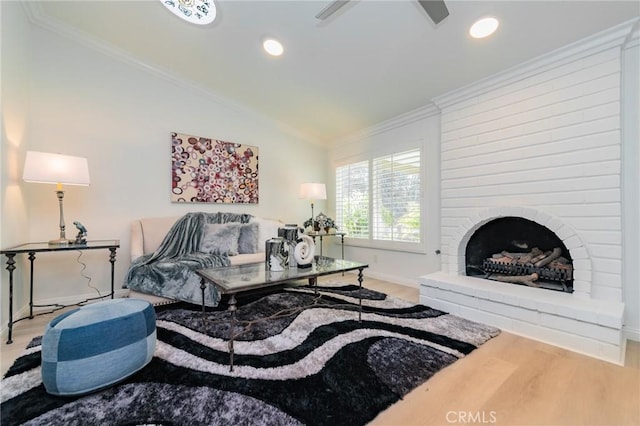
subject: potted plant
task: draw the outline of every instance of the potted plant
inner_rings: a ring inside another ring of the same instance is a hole
[[[328,217],[327,217],[325,221],[325,226],[324,228],[326,232],[329,232],[330,229],[337,229],[337,227],[334,220],[332,218]]]
[[[314,220],[311,218],[308,219],[302,224],[305,229],[312,227],[313,231],[318,232],[328,232],[332,228],[337,228],[334,220],[323,213],[320,213]]]

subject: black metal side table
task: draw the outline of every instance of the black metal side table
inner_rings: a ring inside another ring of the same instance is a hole
[[[12,344],[12,330],[14,324],[25,319],[31,319],[35,316],[53,312],[68,306],[80,305],[89,301],[104,298],[108,296],[114,299],[114,267],[116,255],[116,249],[120,247],[119,240],[96,240],[92,241],[88,241],[84,244],[73,244],[62,246],[50,245],[46,242],[28,243],[6,249],[0,251],[0,254],[4,254],[7,258],[7,266],[6,268],[9,272],[9,307],[8,330],[8,337],[7,344]],[[75,305],[61,305],[57,304],[45,305],[33,305],[33,296],[34,262],[36,257],[35,253],[46,252],[59,252],[79,250],[92,250],[94,249],[108,249],[110,253],[108,258],[111,265],[111,292],[107,295],[88,299]],[[27,253],[30,261],[30,288],[29,315],[13,321],[13,273],[16,268],[15,263],[15,256],[22,253]],[[34,315],[33,310],[34,307],[56,307],[49,311]]]
[[[323,237],[341,237],[341,257],[344,261],[344,238],[346,234],[345,232],[329,232],[321,233],[316,231],[312,231],[305,234],[313,238],[314,243],[315,243],[317,236],[320,240],[320,251],[319,255],[322,256],[323,246]]]

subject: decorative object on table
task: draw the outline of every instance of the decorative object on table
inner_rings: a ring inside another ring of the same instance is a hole
[[[307,235],[301,234],[300,237],[300,242],[298,242],[293,250],[296,263],[298,268],[311,268],[315,253],[315,244],[313,238]]]
[[[156,315],[153,306],[147,301],[140,299],[115,299],[86,305],[55,317],[47,326],[42,341],[42,380],[47,392],[54,395],[67,396],[80,395],[97,391],[121,381],[146,366],[152,359],[156,343]]]
[[[387,296],[382,293],[344,283],[318,289],[342,304],[335,307],[312,305],[315,296],[311,288],[300,287],[293,291],[280,291],[257,298],[252,294],[238,298],[237,317],[248,321],[273,315],[285,309],[305,308],[291,321],[277,318],[257,322],[235,347],[236,370],[229,372],[228,337],[229,333],[227,305],[222,305],[207,312],[209,322],[205,333],[202,329],[202,314],[199,306],[183,303],[157,307],[158,349],[152,361],[137,374],[101,392],[78,398],[61,398],[47,394],[40,381],[40,338],[36,338],[8,371],[2,382],[2,403],[0,411],[2,425],[31,423],[44,424],[85,424],[89,422],[104,424],[185,424],[220,424],[224,418],[239,424],[256,423],[255,413],[260,413],[261,424],[336,424],[363,425],[447,366],[452,364],[498,334],[499,330],[433,309]],[[363,322],[353,320],[359,294],[362,298]]]
[[[314,221],[311,217],[303,222],[303,229],[304,227],[305,231],[310,231],[308,232],[314,231]]]
[[[296,246],[300,240],[299,235],[303,232],[300,232],[304,230],[296,225],[298,224],[285,224],[285,226],[278,228],[278,237],[283,238],[286,242],[288,246],[288,252],[289,254],[288,267],[293,268],[297,266],[297,262],[294,254]]]
[[[314,230],[315,230],[321,233],[326,233],[325,227],[326,228],[327,227],[326,222],[327,224],[327,216],[323,213],[322,212],[316,217],[314,225]],[[316,228],[317,225],[317,230]]]
[[[325,223],[324,230],[328,233],[329,233],[331,229],[337,230],[337,226],[332,218],[328,217],[325,218]]]
[[[66,239],[63,205],[64,192],[62,184],[73,185],[88,186],[90,182],[87,158],[57,154],[32,151],[28,151],[26,155],[23,174],[23,180],[28,182],[56,184],[56,192],[59,203],[59,225],[60,231],[59,238],[49,241],[49,245],[68,245],[74,241]]]
[[[78,221],[74,221],[73,223],[76,227],[78,229],[78,233],[75,239],[74,244],[86,244],[87,240],[86,238],[87,236],[87,230],[85,226],[81,223]]]
[[[258,147],[177,133],[172,133],[172,202],[243,204],[257,204],[259,199],[258,182]]]
[[[314,216],[314,200],[327,200],[326,189],[326,185],[322,183],[304,183],[300,185],[299,197],[301,198],[310,200],[311,208],[311,218],[315,217]],[[307,225],[305,220],[305,225],[303,225],[306,229]]]
[[[309,219],[304,222],[305,229],[312,227],[313,231],[324,234],[328,233],[330,229],[337,229],[337,227],[334,220],[321,212],[315,219],[316,220]]]
[[[279,237],[275,238],[271,238],[265,242],[265,255],[266,269],[270,271],[283,271],[289,268],[289,245],[283,238]]]
[[[188,22],[199,25],[207,25],[213,22],[216,16],[216,7],[213,0],[160,0],[165,7],[175,15]]]
[[[298,235],[301,229],[297,224],[286,224],[278,228],[278,232],[277,236],[284,239],[288,242],[296,242],[298,239]]]

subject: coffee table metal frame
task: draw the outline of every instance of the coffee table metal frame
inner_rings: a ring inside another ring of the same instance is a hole
[[[214,285],[219,292],[229,296],[228,305],[230,328],[228,345],[230,358],[229,363],[231,372],[233,371],[234,361],[234,342],[236,335],[235,330],[237,321],[236,317],[237,305],[236,294],[244,292],[272,287],[283,284],[287,284],[302,280],[308,280],[310,286],[314,288],[314,294],[318,295],[317,282],[318,277],[333,274],[358,270],[357,278],[360,288],[362,288],[363,276],[363,270],[369,266],[363,263],[320,256],[316,256],[310,268],[292,268],[282,271],[268,271],[264,262],[197,270],[196,272],[201,278],[202,304],[203,326],[206,322],[206,313],[204,301],[205,291],[207,284]],[[362,311],[362,300],[359,296],[358,311],[358,321],[361,321]]]

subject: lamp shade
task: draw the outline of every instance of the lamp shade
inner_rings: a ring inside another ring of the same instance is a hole
[[[325,184],[321,183],[302,183],[300,186],[300,198],[308,199],[313,200],[323,200],[327,199],[326,190]]]
[[[31,151],[27,151],[23,174],[23,181],[30,182],[75,185],[89,186],[90,182],[87,158],[50,153]]]

